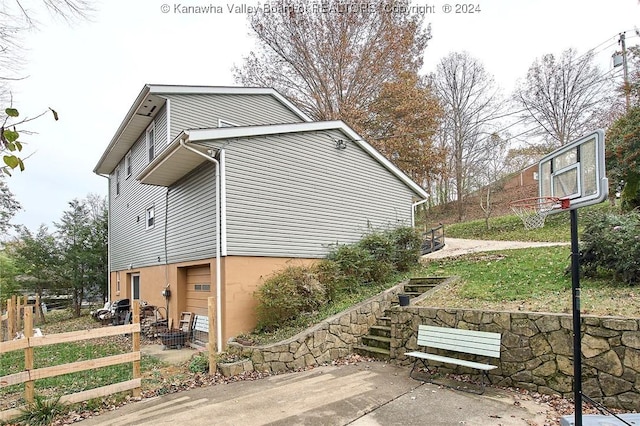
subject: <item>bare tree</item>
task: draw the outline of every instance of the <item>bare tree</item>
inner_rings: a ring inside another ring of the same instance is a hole
[[[439,62],[434,80],[437,92],[444,110],[444,117],[441,128],[441,139],[448,150],[450,157],[449,162],[452,168],[452,181],[456,196],[458,220],[462,220],[464,213],[463,197],[469,192],[471,180],[469,178],[491,149],[488,145],[492,124],[499,115],[501,104],[492,76],[486,72],[482,64],[467,53],[451,53]]]
[[[490,224],[489,220],[494,210],[494,196],[495,192],[500,190],[503,184],[502,179],[508,173],[505,169],[505,158],[507,150],[507,141],[503,139],[496,133],[490,136],[487,142],[484,159],[479,162],[477,175],[479,191],[480,206],[484,214],[486,228],[490,230]]]
[[[379,3],[362,0],[346,2],[339,0],[314,1],[304,0],[294,3],[283,0],[276,0],[249,17],[250,25],[257,40],[257,49],[244,59],[243,65],[234,69],[235,80],[243,85],[273,87],[289,98],[312,117],[321,120],[342,119],[361,133],[365,125],[369,105],[377,96],[385,82],[397,81],[400,73],[407,71],[417,73],[423,62],[423,53],[430,38],[430,29],[423,26],[424,15],[412,13],[394,13],[398,8],[409,5],[407,1],[394,1]]]
[[[536,124],[540,129],[531,134],[552,140],[556,147],[567,143],[592,129],[601,112],[607,105],[607,97],[611,95],[611,78],[595,65],[592,51],[579,57],[574,49],[567,49],[557,58],[552,54],[548,54],[534,61],[530,67],[525,80],[516,88],[514,97],[517,104],[526,110],[524,117],[526,122]]]

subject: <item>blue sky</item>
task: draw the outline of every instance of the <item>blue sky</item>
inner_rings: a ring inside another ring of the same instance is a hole
[[[41,28],[26,35],[23,75],[29,77],[13,85],[15,105],[23,115],[33,116],[50,107],[58,111],[60,119],[57,123],[47,115],[28,127],[38,133],[23,138],[28,144],[27,170],[8,179],[9,186],[24,208],[12,221],[35,230],[42,222],[49,226],[60,218],[69,201],[94,193],[106,195],[107,181],[91,172],[144,83],[168,84],[233,85],[232,69],[253,47],[245,14],[229,12],[229,6],[257,6],[255,1],[238,2],[217,0],[176,2],[160,0],[133,2],[122,0],[97,2],[93,20],[72,25],[41,17]],[[433,72],[438,61],[449,52],[465,50],[481,61],[507,94],[519,78],[523,78],[535,58],[547,53],[558,53],[573,46],[581,54],[597,46],[598,62],[604,71],[611,67],[611,56],[617,47],[618,33],[640,26],[640,3],[636,0],[483,0],[475,2],[481,12],[472,14],[443,13],[447,0],[413,2],[431,7],[425,21],[431,23],[433,38],[426,49],[424,72]],[[185,14],[174,11],[177,5],[189,6],[208,5],[222,6],[222,14]],[[628,45],[640,43],[634,32],[627,32]],[[168,5],[169,13],[163,13],[164,5]]]

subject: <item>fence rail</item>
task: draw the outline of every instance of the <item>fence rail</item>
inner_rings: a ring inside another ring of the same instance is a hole
[[[445,246],[445,242],[444,225],[440,224],[439,226],[432,229],[423,234],[423,242],[421,248],[421,254],[424,255],[438,250]]]
[[[24,338],[0,343],[0,355],[11,351],[24,350],[24,371],[0,377],[0,388],[16,384],[25,383],[24,398],[29,403],[34,401],[35,396],[34,385],[36,380],[87,370],[132,362],[133,379],[89,390],[62,396],[59,402],[66,403],[76,403],[124,391],[132,390],[135,397],[140,396],[141,392],[140,349],[140,309],[139,302],[134,301],[133,308],[133,324],[103,328],[70,332],[41,336],[34,336],[33,327],[33,306],[24,306]],[[122,334],[132,334],[132,348],[131,352],[72,363],[34,369],[34,348],[56,344],[74,342]],[[0,412],[0,421],[7,421],[21,414],[20,408],[8,409]]]

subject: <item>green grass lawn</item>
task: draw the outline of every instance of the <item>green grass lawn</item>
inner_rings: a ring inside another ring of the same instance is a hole
[[[544,227],[533,230],[525,230],[521,219],[515,215],[490,218],[490,229],[487,229],[485,220],[477,220],[447,225],[445,229],[445,237],[474,239],[512,241],[529,241],[566,242],[570,241],[570,219],[568,211],[546,216]],[[617,207],[610,206],[608,202],[580,209],[578,213],[578,223],[580,232],[585,219],[594,214],[609,211],[619,211]]]
[[[130,337],[120,336],[114,336],[103,338],[34,348],[34,365],[36,369],[125,353],[131,351],[132,345]],[[123,381],[130,380],[133,376],[131,363],[125,363],[86,371],[42,379],[35,381],[35,390],[36,394],[49,397],[55,397],[91,389]],[[49,319],[47,323],[40,326],[45,334],[53,334],[62,332],[97,327],[98,323],[88,316],[73,319],[64,314],[55,312]],[[7,375],[23,371],[24,367],[24,350],[19,350],[3,354],[0,358],[0,376]],[[4,387],[0,389],[0,409],[7,408],[8,404],[15,403],[19,405],[24,404],[23,394],[24,384]],[[161,364],[156,358],[143,356],[141,360],[141,369],[142,373],[154,370]]]
[[[566,272],[570,264],[570,247],[562,246],[499,251],[465,255],[457,258],[434,260],[425,265],[418,273],[422,275],[443,276],[460,276],[459,281],[445,288],[440,289],[423,301],[422,306],[500,310],[521,310],[541,312],[568,313],[572,310],[571,274]],[[640,291],[610,277],[581,277],[581,311],[586,314],[638,317],[640,313]]]

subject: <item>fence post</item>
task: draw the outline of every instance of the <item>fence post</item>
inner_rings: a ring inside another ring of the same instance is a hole
[[[209,358],[209,374],[214,375],[217,369],[216,356],[216,340],[215,323],[216,311],[215,313],[216,306],[214,297],[208,297],[208,333],[209,339],[207,345],[208,354]]]
[[[16,323],[15,318],[15,296],[7,300],[7,340],[12,340],[15,336]]]
[[[24,306],[24,338],[28,340],[29,344],[25,350],[25,371],[29,372],[34,369],[34,351],[30,340],[33,336],[33,307],[29,306]],[[30,380],[25,383],[25,400],[30,404],[34,402],[34,380]]]
[[[19,296],[15,298],[16,301],[14,305],[15,307],[15,328],[13,331],[13,337],[15,337],[16,333],[20,330],[22,329],[22,318],[23,314],[21,306],[21,299]]]
[[[132,324],[140,324],[140,304],[138,300],[133,300],[133,317]],[[132,333],[132,348],[133,352],[140,352],[140,331],[136,330],[136,331]],[[141,371],[140,360],[138,360],[133,362],[133,378],[137,379],[141,377]],[[133,397],[141,397],[141,387],[133,388]]]
[[[35,301],[35,319],[36,323],[40,323],[42,319],[42,313],[40,307],[40,295],[38,294],[36,294]]]

